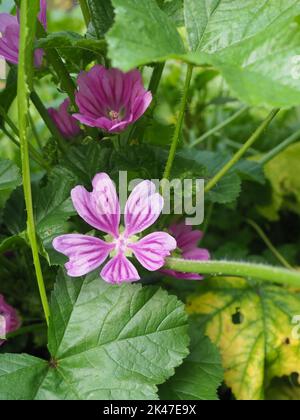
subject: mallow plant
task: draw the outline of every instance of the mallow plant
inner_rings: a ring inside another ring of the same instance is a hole
[[[299,159],[300,50],[299,2],[219,0],[81,0],[67,12],[54,11],[52,2],[44,0],[0,1],[0,133],[0,399],[16,400],[136,400],[299,399],[300,299],[299,245],[300,185],[297,170]],[[205,208],[203,224],[192,218],[184,203],[194,211]],[[186,181],[193,187],[187,192]]]

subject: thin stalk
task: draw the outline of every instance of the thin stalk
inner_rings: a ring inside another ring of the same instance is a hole
[[[193,71],[193,65],[188,64],[187,71],[185,82],[183,94],[180,106],[179,114],[172,142],[168,158],[165,169],[163,178],[167,181],[170,177],[172,167],[175,157],[177,148],[182,130],[184,119],[188,98],[189,90],[190,85]]]
[[[47,170],[48,166],[41,155],[35,150],[33,146],[29,143],[28,147],[31,154],[31,157],[42,167]],[[0,114],[16,136],[19,137],[19,131],[17,127],[8,115],[0,105]],[[18,147],[20,147],[20,145],[18,141],[4,128],[6,127],[2,127],[3,132],[7,135],[10,140]]]
[[[281,284],[285,286],[299,288],[300,286],[300,272],[276,267],[259,264],[255,264],[243,262],[227,261],[199,261],[185,260],[177,258],[167,258],[165,268],[186,273],[197,273],[205,275],[205,274],[213,276],[231,276],[248,278],[249,277],[273,283]]]
[[[205,192],[209,192],[230,170],[244,155],[254,143],[258,140],[274,118],[276,116],[280,109],[274,109],[262,123],[252,135],[233,157],[213,178],[209,181],[205,188]]]
[[[6,113],[4,109],[0,104],[0,114],[4,120],[11,129],[16,136],[19,136],[19,131],[18,129],[7,113]]]
[[[39,249],[36,232],[33,207],[30,170],[29,150],[27,133],[28,125],[29,101],[29,95],[31,84],[31,79],[33,63],[33,43],[34,37],[32,23],[30,19],[29,8],[29,2],[34,1],[33,8],[39,6],[37,0],[23,0],[21,4],[20,20],[21,18],[20,31],[19,62],[18,83],[17,97],[18,101],[19,134],[21,149],[21,158],[24,194],[27,214],[27,232],[31,247],[39,291],[47,324],[49,323],[50,311],[42,272],[39,255]]]
[[[216,126],[205,133],[189,145],[190,148],[196,146],[204,141],[209,137],[213,135],[234,121],[238,118],[250,108],[248,106],[244,106],[234,114]]]
[[[246,221],[256,232],[276,258],[285,268],[290,269],[294,269],[292,266],[276,248],[258,224],[256,224],[253,220],[247,219]]]
[[[225,144],[235,149],[235,150],[239,150],[241,146],[241,144],[237,142],[227,138],[224,141]],[[247,152],[252,155],[254,156],[259,154],[260,152],[257,150],[253,148],[249,148]]]
[[[274,148],[263,156],[259,161],[262,165],[266,164],[283,151],[290,145],[300,139],[300,129],[294,133],[286,139],[280,143],[277,147]]]
[[[3,132],[13,143],[15,145],[19,148],[20,148],[20,144],[14,137],[5,127],[1,127],[1,129]]]
[[[165,63],[157,63],[154,68],[149,85],[149,87],[148,89],[152,92],[153,96],[157,93],[158,88],[163,72],[165,67]]]
[[[91,19],[89,7],[86,0],[79,0],[79,1],[86,26],[88,28]]]
[[[60,149],[64,152],[66,149],[66,144],[65,140],[59,131],[49,114],[43,103],[36,92],[32,91],[30,97],[32,102],[41,116],[50,132],[53,136],[57,143]]]

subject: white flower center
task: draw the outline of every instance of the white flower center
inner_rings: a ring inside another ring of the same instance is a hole
[[[139,237],[135,235],[128,238],[124,236],[124,233],[120,233],[118,238],[113,238],[110,234],[105,237],[106,242],[109,242],[114,244],[115,245],[115,249],[109,254],[112,258],[117,255],[121,253],[127,257],[131,257],[133,254],[132,250],[128,247],[129,244],[136,243],[139,239]]]

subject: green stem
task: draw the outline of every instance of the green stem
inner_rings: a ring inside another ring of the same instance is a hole
[[[241,144],[237,142],[227,138],[224,141],[225,144],[235,149],[235,150],[239,150],[241,146]],[[260,152],[257,150],[253,148],[249,148],[247,152],[253,156],[255,156],[259,154]]]
[[[23,0],[21,4],[20,20],[21,18],[19,53],[18,91],[18,102],[19,134],[21,149],[21,154],[22,170],[24,194],[27,213],[27,232],[31,247],[38,286],[43,307],[47,324],[49,323],[50,312],[39,256],[39,248],[37,240],[34,216],[31,185],[30,168],[29,152],[27,132],[28,126],[29,100],[30,89],[32,84],[33,51],[34,35],[34,27],[31,21],[32,18],[29,12],[29,1],[34,2],[32,7],[38,9],[39,2],[36,0]]]
[[[205,192],[209,192],[230,170],[244,155],[253,144],[258,140],[274,118],[280,110],[278,109],[274,109],[252,135],[240,149],[226,165],[209,181],[205,188]]]
[[[158,88],[163,72],[165,67],[165,63],[157,63],[154,68],[149,85],[149,87],[148,89],[152,92],[153,96],[157,93]]]
[[[275,247],[269,239],[261,228],[253,220],[247,219],[247,223],[254,229],[266,245],[277,259],[285,268],[290,269],[294,269],[292,266]]]
[[[63,62],[56,49],[46,49],[45,53],[48,60],[52,65],[57,76],[59,81],[60,81],[61,87],[68,95],[75,110],[78,110],[77,105],[75,100],[75,96],[76,86],[73,80],[67,70]],[[37,30],[39,38],[43,38],[47,37],[47,33],[41,23],[37,20]]]
[[[86,0],[79,0],[79,1],[86,26],[88,28],[91,19],[90,15],[90,11]]]
[[[250,108],[247,106],[245,106],[239,110],[234,114],[224,121],[205,133],[188,146],[191,148],[203,142],[204,141],[209,137],[213,135],[234,121],[238,118],[245,112]]]
[[[300,137],[300,130],[298,130],[289,137],[283,141],[276,147],[269,152],[264,155],[259,161],[262,165],[265,165],[280,153],[285,150],[288,146],[297,141]]]
[[[32,91],[30,97],[37,110],[44,121],[51,134],[52,134],[58,145],[60,149],[64,152],[66,149],[66,142],[55,124],[49,114],[43,103],[35,91]]]
[[[251,277],[257,279],[263,280],[268,282],[281,284],[287,286],[298,288],[300,287],[300,272],[293,270],[289,270],[276,267],[259,264],[254,264],[243,262],[219,261],[196,261],[173,258],[167,258],[165,268],[181,272],[192,273],[207,274],[213,276],[222,276]]]
[[[187,68],[187,71],[185,83],[183,95],[181,102],[178,118],[173,138],[168,158],[165,169],[163,178],[167,181],[170,177],[172,167],[175,157],[177,148],[180,138],[180,133],[181,135],[184,120],[185,112],[187,104],[189,91],[193,70],[193,65],[189,64]]]

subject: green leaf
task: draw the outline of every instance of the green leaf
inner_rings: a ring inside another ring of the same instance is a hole
[[[70,54],[74,54],[74,50],[80,49],[92,52],[96,54],[105,52],[106,48],[106,44],[103,40],[99,40],[90,38],[85,38],[78,34],[74,32],[67,31],[65,32],[58,32],[50,34],[45,38],[39,39],[36,43],[37,48],[42,48],[46,50],[55,48],[66,53],[66,51]]]
[[[184,13],[186,25],[188,36],[189,44],[192,51],[197,51],[199,50],[206,30],[209,22],[212,16],[220,4],[221,0],[184,0]]]
[[[223,379],[223,369],[221,363],[221,357],[216,347],[212,343],[209,338],[204,336],[201,332],[197,331],[192,328],[192,339],[190,349],[190,354],[181,366],[176,369],[175,375],[160,387],[159,394],[162,400],[218,400],[216,389],[220,386]]]
[[[179,152],[175,161],[175,165],[178,160],[183,159],[185,167],[190,168],[197,177],[208,179],[213,177],[224,165],[228,160],[228,155],[224,155],[219,153],[204,151],[197,151],[188,149]],[[206,199],[216,203],[226,204],[234,202],[238,197],[241,191],[241,180],[238,174],[232,170],[220,180],[220,181],[210,192],[206,194]],[[203,172],[203,168],[206,168],[206,172]],[[199,168],[199,172],[197,174],[197,167]],[[201,172],[201,167],[202,169],[202,175]]]
[[[288,210],[300,215],[300,185],[299,170],[300,148],[300,143],[292,145],[269,162],[265,167],[265,174],[272,187],[272,193],[270,203],[263,206],[259,206],[259,211],[267,218],[273,221],[279,219],[279,214],[280,210],[288,209]]]
[[[188,312],[196,317],[199,328],[207,334],[220,350],[225,371],[225,381],[239,400],[256,400],[264,398],[265,386],[268,386],[273,378],[300,372],[299,364],[300,342],[293,334],[294,328],[293,321],[295,314],[298,314],[300,305],[300,297],[297,293],[273,285],[263,284],[236,278],[222,278],[215,280],[211,280],[201,285],[198,293],[190,297],[187,302]]]
[[[274,2],[270,1],[250,0],[245,4],[237,0],[219,0],[211,1],[185,0],[185,15],[190,44],[194,53],[190,55],[190,59],[204,63],[210,63],[220,70],[227,82],[241,99],[252,105],[260,105],[264,104],[277,107],[298,105],[300,101],[300,87],[295,58],[300,55],[300,30],[299,26],[300,2],[293,0]]]
[[[278,401],[295,401],[300,400],[300,386],[299,381],[297,384],[293,384],[292,378],[284,377],[286,378],[275,378],[272,382],[270,386],[267,390],[266,397],[267,400]]]
[[[68,232],[70,227],[67,221],[71,216],[76,215],[70,196],[71,190],[77,183],[77,177],[67,169],[62,167],[54,167],[46,185],[40,189],[40,185],[32,184],[34,210],[34,214],[36,225],[37,234],[42,242],[40,252],[47,258],[49,263],[53,265],[64,264],[65,258],[54,250],[52,246],[52,242],[55,237]],[[26,228],[26,216],[25,205],[22,190],[18,189],[12,195],[8,201],[4,213],[6,224],[11,233],[15,235],[21,234]]]
[[[14,189],[18,187],[22,183],[22,179],[20,171],[18,167],[12,162],[8,160],[0,159],[0,207],[3,207],[5,203]]]
[[[167,2],[166,2],[162,5],[162,9],[170,19],[174,22],[177,27],[181,27],[184,26],[184,16],[183,7],[184,1],[182,0],[172,0]]]
[[[169,57],[186,53],[185,49],[175,25],[158,6],[155,0],[112,0],[116,13],[115,23],[110,31],[108,32],[107,39],[109,47],[109,57],[111,58],[113,65],[126,71],[138,66],[155,61],[163,61]]]
[[[49,336],[49,350],[51,354],[50,363],[24,355],[15,356],[0,355],[0,398],[13,399],[70,399],[75,400],[106,399],[124,399],[128,400],[149,399],[157,399],[157,384],[161,384],[174,373],[174,368],[181,364],[188,351],[187,319],[183,304],[175,297],[160,289],[135,285],[111,286],[100,279],[98,273],[89,274],[86,278],[71,279],[61,271],[52,297]],[[22,373],[17,381],[17,369]]]
[[[72,173],[61,167],[57,167],[52,170],[48,183],[44,188],[38,189],[34,195],[34,209],[37,233],[39,235],[51,264],[59,264],[66,260],[52,248],[52,242],[55,237],[68,232],[69,228],[67,221],[71,216],[76,215],[76,213],[70,198],[71,189],[76,185],[76,179]]]
[[[88,0],[91,16],[92,21],[95,32],[98,38],[102,38],[110,28],[113,22],[114,18],[114,12],[111,0]]]
[[[37,358],[28,355],[0,354],[0,400],[33,400],[37,394],[41,379],[47,374],[48,368],[47,362]]]

